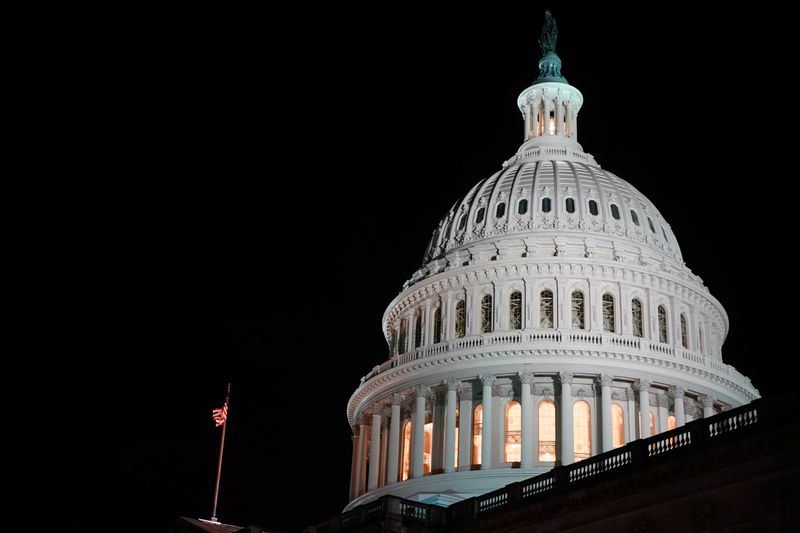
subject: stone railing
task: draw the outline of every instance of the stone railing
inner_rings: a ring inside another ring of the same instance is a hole
[[[743,435],[749,430],[758,426],[764,418],[777,420],[783,415],[780,410],[786,408],[776,403],[765,404],[763,400],[756,400],[751,403],[711,417],[690,422],[683,426],[648,438],[634,441],[624,446],[566,466],[556,467],[547,473],[505,486],[497,490],[458,502],[446,508],[411,501],[388,495],[357,507],[329,521],[304,531],[314,533],[342,531],[373,521],[384,521],[394,512],[403,523],[413,522],[419,525],[452,527],[462,521],[474,519],[482,515],[525,502],[531,502],[620,473],[642,469],[676,453],[694,454],[701,449],[729,436]]]
[[[610,350],[619,350],[623,352],[633,352],[688,364],[734,380],[740,383],[749,383],[749,379],[728,365],[718,360],[690,350],[637,337],[577,330],[560,331],[551,329],[524,330],[488,333],[444,341],[414,349],[394,356],[380,365],[376,365],[361,381],[362,386],[368,380],[395,367],[444,353],[492,347],[508,346],[510,348],[541,349],[590,349],[595,350],[599,347],[606,347]]]

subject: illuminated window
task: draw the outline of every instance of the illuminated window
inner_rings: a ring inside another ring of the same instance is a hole
[[[668,342],[668,337],[667,314],[666,310],[663,305],[659,305],[657,311],[658,315],[659,337],[659,342],[666,343]]]
[[[527,213],[528,209],[528,200],[526,199],[521,199],[518,204],[518,214],[523,215]]]
[[[565,202],[566,206],[566,211],[569,213],[574,213],[575,211],[575,203],[573,198],[567,198]]]
[[[639,222],[637,213],[632,209],[630,211],[631,218],[633,223],[637,226],[639,226]]]
[[[433,423],[429,422],[424,425],[423,454],[423,474],[427,474],[431,472],[432,450],[432,445]]]
[[[455,443],[454,452],[454,468],[458,467],[459,442],[459,432],[460,414],[460,410],[456,407],[456,421],[455,434],[454,436],[455,440],[454,445]]]
[[[473,412],[472,453],[472,464],[481,464],[482,427],[482,417],[483,411],[482,404],[479,404],[474,407]]]
[[[617,205],[611,203],[610,207],[613,219],[620,220],[620,213]]]
[[[505,445],[504,462],[519,462],[521,457],[521,407],[519,402],[515,401],[511,401],[506,405],[505,422]]]
[[[549,213],[551,210],[551,202],[550,198],[546,197],[545,197],[541,200],[542,204],[541,211],[544,213]]]
[[[612,443],[613,448],[617,448],[625,445],[624,415],[622,407],[617,404],[612,404],[611,409]]]
[[[439,343],[441,340],[442,320],[441,313],[441,307],[437,307],[434,312],[433,335],[433,343]]]
[[[681,339],[681,343],[683,348],[689,349],[687,326],[687,320],[685,314],[681,314],[680,317]]]
[[[671,430],[676,428],[676,417],[673,415],[669,415],[667,419],[667,430]]]
[[[652,219],[649,217],[647,217],[648,222],[651,232],[655,234],[655,228]]]
[[[545,328],[554,328],[553,299],[553,291],[547,289],[540,292],[540,327]]]
[[[504,216],[505,212],[505,204],[506,203],[502,202],[497,205],[496,210],[496,218],[500,219]]]
[[[652,411],[651,411],[647,414],[649,414],[649,418],[650,434],[651,436],[655,435],[655,424],[654,415]]]
[[[636,298],[631,301],[632,317],[633,335],[637,337],[643,337],[643,315],[642,311],[643,309],[642,302]]]
[[[419,348],[422,343],[422,312],[418,312],[416,318],[415,322],[414,341],[414,347]]]
[[[460,300],[456,303],[455,310],[455,338],[461,338],[465,336],[466,324],[466,315],[465,304],[464,300]]]
[[[515,291],[510,295],[509,306],[509,329],[522,329],[522,295],[520,291]]]
[[[403,435],[401,458],[401,480],[407,480],[410,475],[411,437],[411,425],[410,421],[406,421],[403,426],[402,436]]]
[[[556,415],[554,402],[549,400],[544,400],[540,402],[538,411],[539,447],[538,457],[539,461],[555,461],[556,457]]]
[[[573,406],[573,427],[574,449],[574,459],[576,462],[587,458],[591,456],[591,432],[590,407],[587,401],[579,400]]]
[[[476,217],[476,223],[480,223],[483,221],[485,212],[485,208],[481,207],[478,211]]]
[[[481,333],[487,333],[492,331],[492,296],[487,294],[482,297],[481,302]]]
[[[575,329],[585,329],[585,319],[584,298],[584,294],[580,291],[575,290],[572,294],[571,298],[572,308],[572,327]]]
[[[613,333],[615,330],[615,318],[614,299],[613,295],[607,293],[602,296],[603,320],[603,327],[604,331]]]
[[[598,205],[596,201],[594,200],[590,200],[589,203],[589,210],[591,215],[596,216],[598,215]]]
[[[406,338],[407,320],[405,319],[401,319],[400,324],[398,339],[398,353],[405,353],[407,350],[406,342]]]
[[[549,114],[549,125],[548,130],[550,135],[555,135],[556,130],[555,119],[555,111],[551,110]]]

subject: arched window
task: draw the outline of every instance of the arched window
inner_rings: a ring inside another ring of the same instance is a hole
[[[624,415],[622,407],[617,404],[612,404],[611,409],[612,444],[613,448],[617,448],[625,445]]]
[[[704,346],[703,331],[703,326],[701,323],[698,330],[698,349],[702,354],[705,350]]]
[[[611,203],[610,207],[613,219],[620,220],[620,213],[617,205]]]
[[[496,210],[496,218],[498,219],[502,218],[505,214],[505,204],[506,203],[502,202],[497,205]]]
[[[538,457],[539,461],[555,461],[556,457],[556,415],[554,402],[550,400],[544,400],[540,402],[538,412],[539,428],[539,446]]]
[[[638,298],[634,298],[631,302],[632,318],[632,325],[633,335],[637,337],[643,337],[643,309],[642,302]]]
[[[598,214],[598,206],[596,201],[594,200],[590,200],[589,203],[589,210],[591,215],[593,216],[597,216]]]
[[[476,224],[480,224],[483,221],[485,212],[485,208],[481,207],[478,211],[476,217]]]
[[[460,219],[458,227],[459,230],[463,230],[465,228],[467,220],[467,216],[465,213]]]
[[[664,343],[668,343],[668,336],[667,313],[665,308],[663,305],[659,305],[657,311],[658,315],[659,337],[659,342]]]
[[[671,430],[676,428],[676,417],[673,415],[669,415],[667,419],[667,430]]]
[[[585,319],[584,296],[583,292],[576,290],[571,294],[572,312],[572,327],[575,329],[585,329]]]
[[[680,317],[681,339],[681,343],[684,349],[688,349],[689,347],[687,325],[687,320],[685,314],[681,314]]]
[[[528,200],[526,199],[521,199],[518,204],[518,214],[523,215],[527,213],[528,209]]]
[[[492,296],[487,294],[482,297],[481,302],[481,333],[487,333],[492,331]]]
[[[460,300],[456,303],[455,310],[455,338],[461,338],[465,336],[466,326],[466,309],[464,300]]]
[[[509,304],[509,329],[516,330],[522,329],[522,295],[520,291],[515,291],[510,295]]]
[[[550,198],[546,197],[543,197],[541,203],[542,203],[541,210],[544,213],[549,213],[551,210],[551,202]]]
[[[553,296],[553,291],[546,289],[540,292],[540,328],[554,328]]]
[[[614,299],[613,295],[607,293],[602,296],[603,324],[603,331],[614,333],[615,331],[615,318]]]
[[[630,211],[631,218],[633,223],[637,226],[639,226],[639,222],[637,213],[632,209]]]
[[[472,451],[472,464],[481,464],[482,427],[483,409],[482,404],[479,404],[474,407],[473,412]]]
[[[573,198],[567,198],[565,202],[566,210],[569,213],[574,213],[575,211],[575,203]]]
[[[441,342],[442,320],[441,307],[437,307],[434,312],[433,333],[433,343],[435,344]]]
[[[405,480],[409,479],[410,473],[411,441],[411,421],[407,421],[403,424],[402,437],[401,468],[401,480]]]
[[[406,339],[407,323],[407,319],[401,319],[400,323],[398,339],[398,354],[405,353],[407,350]]]
[[[519,462],[521,459],[521,407],[519,402],[515,401],[509,401],[506,407],[505,420],[505,443],[504,462]]]
[[[587,458],[591,456],[591,431],[590,408],[589,403],[583,400],[579,400],[574,403],[573,408],[573,427],[574,449],[574,461],[579,461]]]
[[[651,232],[655,234],[655,228],[652,219],[649,217],[647,217],[648,222]]]
[[[427,474],[431,472],[432,460],[433,421],[427,421],[424,426],[423,445],[423,474]]]
[[[418,311],[415,322],[414,341],[414,347],[419,348],[422,343],[422,313]]]

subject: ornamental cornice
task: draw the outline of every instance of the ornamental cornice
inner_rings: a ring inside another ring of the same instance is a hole
[[[667,356],[661,357],[654,354],[633,353],[603,350],[577,349],[544,349],[523,349],[493,350],[477,352],[465,350],[443,353],[435,357],[420,358],[392,368],[366,380],[361,387],[354,392],[348,403],[348,418],[353,424],[357,414],[363,412],[365,404],[373,394],[388,394],[385,389],[410,379],[415,379],[423,372],[430,372],[437,367],[445,367],[483,360],[497,360],[498,362],[515,358],[541,358],[544,363],[547,357],[558,357],[559,363],[565,357],[574,358],[574,364],[583,364],[598,360],[607,360],[617,364],[625,362],[643,366],[630,367],[629,372],[635,375],[644,371],[659,372],[665,369],[685,374],[686,378],[704,380],[711,384],[716,384],[749,401],[758,397],[752,388],[746,388],[733,379],[725,377],[710,369],[699,368],[684,360],[680,360]],[[509,370],[509,374],[514,374],[514,370]],[[688,405],[691,400],[686,397]]]

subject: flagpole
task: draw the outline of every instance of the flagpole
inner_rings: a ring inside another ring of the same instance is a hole
[[[214,497],[214,503],[211,521],[217,522],[217,507],[222,463],[227,423],[227,417],[223,425],[220,449],[216,482]],[[231,383],[228,382],[225,404],[229,409],[229,402]]]

